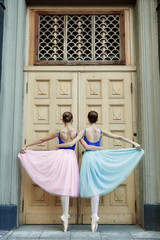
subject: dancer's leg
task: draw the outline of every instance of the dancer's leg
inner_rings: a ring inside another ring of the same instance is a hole
[[[93,196],[91,199],[91,204],[92,212],[92,216],[97,216],[98,214],[99,200],[99,196]]]
[[[62,196],[60,197],[61,201],[62,208],[63,214],[64,216],[68,216],[69,208],[69,196]]]
[[[98,214],[99,200],[99,196],[93,196],[91,199],[91,204],[92,214],[91,219],[92,217],[92,223],[91,228],[92,232],[95,232],[96,231],[98,227],[98,223],[99,219]]]
[[[66,232],[68,228],[68,223],[69,215],[68,211],[69,213],[69,196],[62,196],[60,197],[61,201],[63,215],[61,217],[61,221],[63,222],[64,232]]]

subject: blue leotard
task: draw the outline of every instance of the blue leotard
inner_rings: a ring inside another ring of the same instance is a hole
[[[88,145],[91,145],[100,147],[100,143],[102,138],[102,129],[100,129],[100,135],[101,133],[99,140],[96,142],[91,142],[87,139],[86,134],[86,128],[85,131],[84,139]]]
[[[58,149],[66,149],[75,150],[75,148],[76,144],[75,144],[71,147],[61,147]],[[60,137],[60,131],[59,129],[59,134],[58,138],[59,140],[59,144],[63,144],[66,143],[62,141]],[[78,132],[77,130],[76,133],[76,137],[78,133]]]

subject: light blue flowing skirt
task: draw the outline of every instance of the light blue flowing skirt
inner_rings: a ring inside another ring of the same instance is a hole
[[[97,195],[101,196],[106,194],[112,191],[122,183],[131,173],[137,165],[141,159],[144,153],[144,150],[139,151],[135,148],[131,148],[127,149],[113,150],[109,150],[85,151],[83,156],[81,169],[80,174],[80,194],[82,198],[89,198]]]

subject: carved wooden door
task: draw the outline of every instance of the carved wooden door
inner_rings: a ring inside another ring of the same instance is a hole
[[[95,72],[89,73],[81,73],[80,78],[80,94],[79,92],[80,100],[79,98],[80,106],[80,116],[79,120],[81,129],[88,125],[87,114],[90,110],[96,110],[99,115],[99,119],[98,123],[99,127],[108,130],[112,133],[124,136],[128,138],[132,139],[132,112],[131,89],[131,73],[107,73],[103,72],[99,73]],[[112,192],[100,198],[99,216],[101,224],[131,224],[135,223],[135,200],[134,177],[134,173],[132,173],[121,185]],[[81,217],[79,221],[84,224],[90,223],[91,210],[90,207],[90,199],[81,199],[80,210],[80,215]],[[126,143],[120,141],[107,138],[103,137],[103,144],[104,148],[109,149],[115,149],[119,148],[132,147],[132,146]],[[82,158],[82,147],[80,147],[80,154]]]
[[[60,73],[44,73],[28,73],[28,78],[26,100],[26,111],[25,134],[27,143],[28,143],[36,139],[42,138],[55,131],[61,129],[63,125],[61,117],[64,111],[71,111],[75,117],[73,125],[76,129],[77,125],[77,73],[70,73],[66,72]],[[42,189],[33,182],[31,180],[25,171],[23,169],[23,185],[22,189],[23,201],[22,207],[23,213],[23,223],[30,224],[55,224],[60,223],[61,208],[60,203],[60,198],[49,194]],[[40,144],[38,146],[34,146],[29,149],[38,150],[48,150],[55,149],[57,144],[57,140],[51,140],[51,141]],[[70,221],[72,224],[77,222],[77,199],[73,197],[70,201],[70,213],[72,216]]]
[[[88,124],[87,117],[87,113],[94,108],[99,114],[99,120],[98,124],[100,128],[107,129],[113,133],[125,136],[132,139],[132,113],[131,90],[131,73],[93,72],[82,73],[74,72],[55,72],[51,73],[47,72],[35,72],[28,73],[28,92],[26,95],[26,111],[25,134],[27,143],[39,138],[43,137],[54,131],[63,127],[61,117],[64,111],[72,111],[74,118],[74,128],[84,129]],[[59,197],[50,195],[30,180],[24,169],[23,180],[23,223],[30,224],[56,224],[60,223],[61,206]],[[100,223],[105,224],[131,224],[135,223],[135,200],[134,177],[134,173],[132,173],[129,178],[125,181],[116,189],[113,192],[101,197],[99,211]],[[86,224],[90,223],[90,218],[91,212],[89,199],[80,199],[72,198],[70,201],[70,211],[71,217],[70,224],[81,223]],[[122,142],[103,137],[103,146],[110,149],[128,147],[133,147]],[[58,140],[54,140],[32,147],[32,149],[39,150],[48,150],[55,149]],[[80,164],[81,162],[83,147],[79,144],[76,148],[76,151]]]

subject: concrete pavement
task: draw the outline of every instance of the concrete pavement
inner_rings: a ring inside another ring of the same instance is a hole
[[[38,239],[45,240],[57,240],[63,239],[66,240],[121,240],[142,240],[146,239],[149,240],[158,239],[160,240],[160,232],[152,231],[147,231],[141,228],[140,226],[136,225],[99,225],[98,230],[97,232],[93,233],[90,230],[90,225],[71,225],[70,224],[69,229],[66,233],[62,232],[62,225],[23,225],[18,228],[18,229],[11,231],[0,231],[0,239],[7,240],[7,239],[12,240],[40,240]]]

